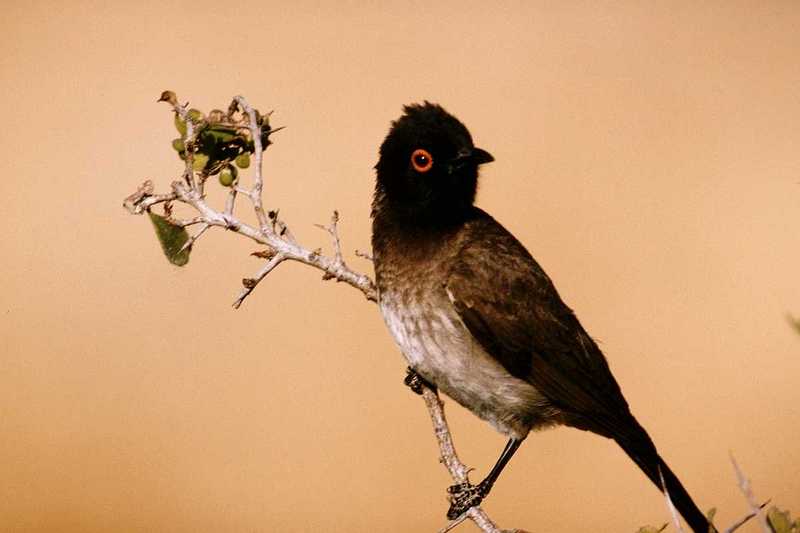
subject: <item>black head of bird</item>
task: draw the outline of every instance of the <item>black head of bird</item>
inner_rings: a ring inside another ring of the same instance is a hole
[[[405,215],[420,220],[447,217],[462,212],[473,204],[477,188],[478,166],[495,160],[488,152],[474,146],[470,133],[461,122],[437,104],[426,103],[404,106],[404,115],[394,122],[380,149],[380,158],[377,164],[376,201],[383,202],[383,207],[390,209],[398,215]]]

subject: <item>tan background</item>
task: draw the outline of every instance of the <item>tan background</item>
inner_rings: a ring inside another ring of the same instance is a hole
[[[297,265],[283,265],[238,312],[230,309],[241,279],[257,270],[252,244],[218,230],[202,240],[185,270],[166,264],[146,219],[126,215],[120,201],[148,176],[163,190],[179,171],[171,114],[155,97],[167,87],[202,109],[224,106],[238,92],[288,126],[268,154],[266,204],[280,209],[309,247],[328,243],[312,225],[339,208],[346,249],[369,248],[369,207],[377,148],[402,104],[426,99],[441,102],[469,126],[477,142],[497,157],[484,171],[479,201],[529,246],[606,352],[634,410],[702,507],[719,506],[723,525],[745,511],[727,454],[731,450],[752,479],[757,495],[800,513],[800,341],[784,317],[800,311],[800,150],[800,5],[796,2],[546,3],[381,5],[193,2],[21,2],[4,5],[0,30],[2,215],[0,289],[0,531],[432,531],[444,524],[446,475],[440,466],[423,404],[401,385],[405,367],[374,306],[346,286],[320,283],[318,273]],[[663,499],[613,443],[575,430],[561,429],[530,436],[485,506],[501,525],[539,531],[621,531],[667,520]],[[448,401],[456,441],[465,461],[484,475],[505,439]]]

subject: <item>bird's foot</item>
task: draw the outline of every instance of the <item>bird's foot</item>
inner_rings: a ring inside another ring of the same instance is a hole
[[[415,393],[419,395],[423,394],[423,386],[435,391],[435,386],[426,380],[412,368],[408,367],[406,376],[404,379],[404,384],[410,388]]]
[[[467,481],[459,484],[453,485],[448,488],[449,497],[451,504],[447,514],[448,519],[453,520],[460,516],[469,509],[480,504],[488,494],[491,488],[490,484],[482,482],[477,485],[473,485]]]

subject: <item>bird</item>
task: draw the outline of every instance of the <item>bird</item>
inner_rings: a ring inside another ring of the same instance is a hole
[[[379,150],[371,214],[373,258],[379,306],[386,325],[409,364],[408,385],[424,383],[442,392],[508,437],[506,446],[486,478],[475,486],[468,482],[451,486],[448,518],[455,519],[486,497],[511,458],[531,431],[564,425],[613,439],[659,489],[664,490],[693,532],[717,532],[658,452],[649,435],[634,417],[602,351],[561,298],[550,278],[519,240],[475,203],[480,166],[495,160],[489,152],[475,146],[466,126],[441,106],[427,101],[404,106],[401,117],[392,122]]]

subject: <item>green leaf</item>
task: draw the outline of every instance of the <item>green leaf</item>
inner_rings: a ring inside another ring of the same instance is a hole
[[[767,518],[770,526],[775,533],[792,533],[793,525],[789,511],[780,511],[777,507],[773,506],[769,510],[767,514]]]
[[[147,212],[154,226],[157,237],[162,247],[164,254],[171,263],[177,266],[183,266],[188,264],[191,247],[181,250],[189,239],[189,235],[185,228],[172,224],[164,217],[151,212]]]

